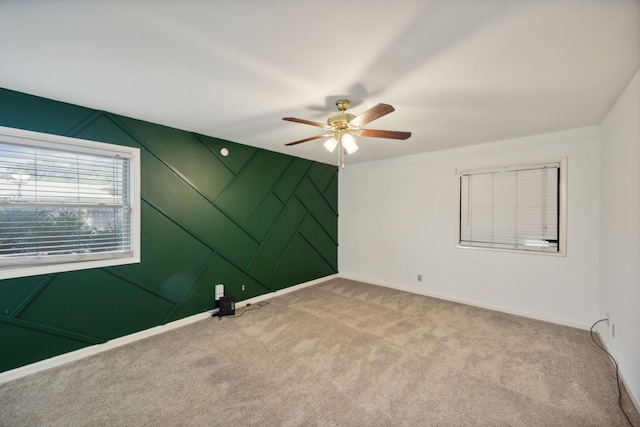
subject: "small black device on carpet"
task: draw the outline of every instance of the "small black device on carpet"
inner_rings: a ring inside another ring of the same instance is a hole
[[[219,298],[219,308],[218,315],[219,317],[231,315],[235,315],[235,296],[224,296]]]

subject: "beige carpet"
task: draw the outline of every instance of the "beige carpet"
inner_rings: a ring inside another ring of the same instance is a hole
[[[261,308],[253,304],[241,317],[206,320],[0,386],[0,425],[5,426],[183,426],[226,426],[243,425],[298,426],[628,426],[618,407],[614,368],[606,355],[592,343],[589,332],[351,281],[336,279],[274,298]],[[624,403],[637,427],[640,417],[628,400]]]

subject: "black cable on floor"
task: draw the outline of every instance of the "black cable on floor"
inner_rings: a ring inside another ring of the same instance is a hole
[[[247,308],[242,311],[238,316],[234,316],[234,318],[236,318],[240,317],[245,313],[249,311],[251,311],[259,309],[263,306],[269,304],[269,302],[265,301],[261,301],[263,302],[256,303],[257,307],[251,308]],[[247,306],[248,307],[250,304],[247,305]]]
[[[629,417],[625,411],[622,405],[622,395],[620,382],[619,375],[619,369],[616,361],[612,355],[602,346],[594,339],[593,329],[598,323],[609,320],[605,318],[595,322],[591,327],[590,330],[591,337],[594,343],[602,350],[608,355],[613,362],[615,367],[617,387],[618,387],[618,405],[628,422],[631,427],[634,427]]]
[[[251,308],[245,308],[240,314],[231,316],[223,316],[225,317],[234,318],[238,318],[240,317],[246,312],[260,309],[264,306],[269,304],[269,302],[267,301],[262,301],[258,303],[257,302],[257,307]],[[218,320],[222,320],[222,316],[218,316]],[[252,304],[248,304],[244,307],[248,307]],[[215,313],[211,316],[215,318]]]

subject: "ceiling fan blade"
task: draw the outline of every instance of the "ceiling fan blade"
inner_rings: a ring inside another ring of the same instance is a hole
[[[326,134],[322,135],[319,135],[300,140],[285,144],[285,146],[290,146],[295,145],[313,140],[323,138],[327,138],[333,136],[333,134]]]
[[[364,129],[360,131],[360,136],[367,137],[372,137],[393,139],[406,140],[411,136],[411,132],[398,131],[378,130],[368,129]]]
[[[375,106],[367,110],[356,117],[349,122],[355,126],[362,126],[372,121],[390,113],[396,110],[393,107],[387,104],[380,103]]]
[[[284,117],[283,120],[288,121],[304,124],[320,127],[324,129],[330,129],[327,124],[322,123],[308,120],[295,118],[291,117]]]

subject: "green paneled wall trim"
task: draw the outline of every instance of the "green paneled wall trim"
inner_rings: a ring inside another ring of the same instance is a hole
[[[69,272],[0,281],[0,372],[166,323],[214,308],[213,288],[216,283],[225,284],[225,293],[243,300],[336,273],[337,263],[338,171],[336,167],[193,133],[0,88],[0,126],[11,127],[141,148],[141,264]],[[222,147],[229,148],[229,156],[219,154]]]

